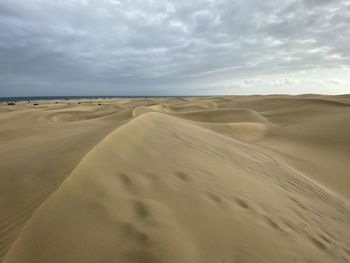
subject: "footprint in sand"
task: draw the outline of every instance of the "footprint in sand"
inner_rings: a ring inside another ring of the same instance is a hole
[[[178,179],[183,180],[181,181],[189,182],[191,179],[189,175],[183,172],[176,172],[175,175]]]
[[[251,251],[247,248],[239,248],[234,251],[234,252],[226,254],[221,261],[223,263],[267,263],[267,261],[261,256]]]
[[[244,209],[250,209],[250,207],[247,201],[237,197],[235,199],[236,204],[240,207]]]
[[[133,183],[130,177],[127,175],[123,173],[119,173],[118,175],[120,179],[121,182],[126,186],[131,186]]]
[[[150,214],[149,210],[146,204],[144,204],[144,202],[137,200],[134,203],[134,208],[135,212],[138,217],[138,218],[142,219],[146,219]]]

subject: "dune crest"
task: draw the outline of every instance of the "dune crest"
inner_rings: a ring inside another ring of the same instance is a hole
[[[150,112],[140,116],[114,131],[85,156],[77,167],[52,196],[38,209],[6,256],[3,263],[22,262],[124,262],[297,262],[322,258],[322,262],[332,262],[350,259],[345,249],[349,241],[344,229],[348,229],[349,207],[338,198],[329,194],[278,160],[254,147],[197,126],[188,121],[160,113]],[[336,237],[328,233],[337,233]],[[335,244],[339,250],[333,250]]]

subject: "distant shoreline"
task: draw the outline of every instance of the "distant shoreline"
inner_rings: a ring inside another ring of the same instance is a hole
[[[104,99],[125,98],[167,98],[188,97],[195,97],[193,96],[28,96],[24,96],[22,97],[0,97],[0,102],[16,101],[24,101],[45,100],[65,100],[84,99]],[[200,97],[202,96],[197,96]]]
[[[111,96],[101,96],[95,95],[97,96],[30,96],[8,97],[0,97],[0,102],[9,102],[13,101],[14,102],[24,101],[47,100],[66,100],[89,99],[110,99],[127,98],[131,99],[136,98],[146,99],[151,98],[176,98],[207,97],[242,97],[259,96],[263,97],[264,96],[296,96],[294,97],[303,96],[322,96],[345,97],[349,97],[350,94],[332,94],[334,95],[326,94],[259,94],[241,95],[237,95],[231,94],[229,95],[184,95],[152,96]]]

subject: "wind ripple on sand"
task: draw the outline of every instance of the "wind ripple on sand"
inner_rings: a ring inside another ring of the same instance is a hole
[[[267,126],[266,121],[248,110],[225,110],[204,111],[207,117],[203,120],[198,112],[180,114],[176,117],[156,112],[145,112],[110,134],[83,158],[77,167],[52,196],[37,210],[7,254],[3,263],[27,262],[32,263],[85,262],[204,262],[346,262],[350,260],[349,248],[350,244],[349,228],[350,214],[348,205],[341,199],[331,194],[267,151],[262,151],[261,147],[239,141],[219,134],[208,127],[204,128],[192,121],[204,121],[209,123],[223,115],[226,115],[217,121],[226,124],[241,114],[253,116],[253,121]],[[239,129],[264,129],[256,124],[245,124],[253,126]]]

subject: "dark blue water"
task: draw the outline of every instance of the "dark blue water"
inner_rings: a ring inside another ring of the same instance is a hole
[[[118,98],[169,98],[180,97],[178,96],[35,96],[31,97],[0,97],[0,101],[4,102],[13,101],[22,101],[43,100],[61,100],[80,99],[96,99],[103,98],[101,99]]]

